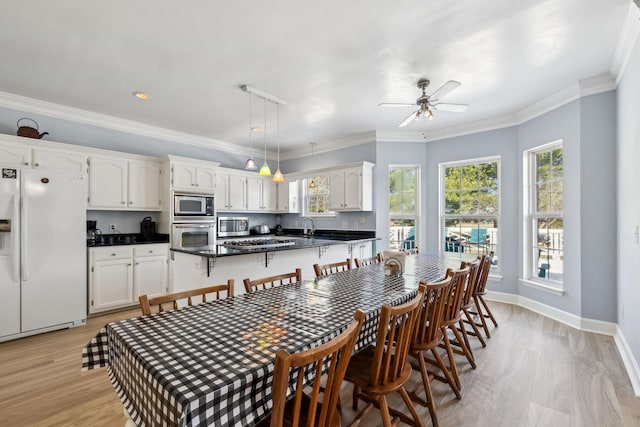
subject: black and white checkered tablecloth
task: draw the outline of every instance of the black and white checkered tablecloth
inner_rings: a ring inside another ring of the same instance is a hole
[[[404,276],[386,277],[381,265],[366,266],[312,281],[302,282],[172,311],[107,324],[83,349],[82,369],[92,369],[106,366],[113,385],[135,424],[142,426],[179,425],[192,426],[250,426],[270,412],[274,354],[280,347],[292,352],[313,347],[336,336],[349,324],[357,307],[367,314],[355,351],[375,340],[379,309],[385,303],[396,305],[406,302],[415,295],[419,279],[433,281],[443,275],[445,268],[442,258],[426,255],[416,255]]]

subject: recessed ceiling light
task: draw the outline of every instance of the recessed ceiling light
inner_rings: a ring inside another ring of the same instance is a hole
[[[146,93],[136,91],[132,93],[132,95],[139,99],[144,100],[148,100],[150,97],[150,95]]]

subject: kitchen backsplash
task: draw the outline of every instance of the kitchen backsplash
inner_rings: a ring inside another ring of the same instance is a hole
[[[110,225],[114,224],[116,228],[115,233],[139,233],[140,231],[140,224],[145,217],[151,217],[153,221],[157,221],[158,219],[159,212],[131,211],[107,211],[87,210],[87,220],[93,220],[97,221],[97,229],[100,229],[103,234],[111,234],[115,232],[109,230]]]

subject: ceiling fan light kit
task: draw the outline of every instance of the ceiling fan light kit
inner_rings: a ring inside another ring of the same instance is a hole
[[[377,105],[381,107],[405,107],[418,105],[418,109],[412,113],[403,121],[397,127],[405,127],[414,120],[418,120],[424,117],[429,120],[433,119],[433,114],[432,109],[442,111],[463,112],[470,106],[466,104],[461,104],[441,103],[437,101],[461,85],[461,83],[453,80],[449,80],[431,95],[426,94],[426,89],[430,83],[429,79],[423,78],[416,83],[418,88],[422,90],[422,95],[416,99],[415,104],[405,103],[382,103]]]

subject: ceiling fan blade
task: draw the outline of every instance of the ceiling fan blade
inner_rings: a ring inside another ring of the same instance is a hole
[[[445,96],[453,90],[460,86],[462,84],[459,82],[451,80],[447,82],[437,90],[430,96],[431,101],[435,101]]]
[[[407,107],[414,106],[417,104],[413,103],[381,103],[377,105],[379,106],[377,107]]]
[[[432,105],[433,108],[440,111],[461,112],[462,112],[466,111],[469,106],[470,105],[464,104],[463,104],[441,103],[437,103]]]
[[[400,124],[399,123],[398,127],[404,127],[406,126],[413,120],[417,117],[420,111],[421,110],[418,110],[414,112],[408,117]]]

